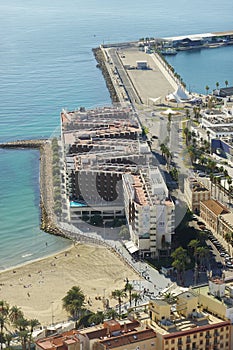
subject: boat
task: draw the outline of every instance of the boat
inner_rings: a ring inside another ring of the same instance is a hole
[[[163,55],[176,55],[177,53],[176,49],[174,48],[165,48],[163,49],[159,52]]]

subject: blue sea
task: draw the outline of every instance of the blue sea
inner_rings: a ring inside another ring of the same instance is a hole
[[[216,1],[154,0],[141,1],[135,0],[114,0],[110,1],[78,0],[13,0],[0,2],[0,142],[18,139],[49,137],[55,134],[59,126],[59,116],[62,108],[74,109],[81,106],[92,107],[112,104],[101,72],[96,67],[96,63],[91,49],[103,43],[110,43],[134,40],[144,37],[159,37],[233,30],[233,4],[231,0]],[[0,270],[18,264],[53,253],[69,245],[69,241],[45,233],[40,230],[39,187],[39,155],[37,151],[21,150],[0,150]],[[223,87],[226,79],[233,86],[233,46],[215,49],[181,53],[168,59],[183,78],[190,90],[204,93],[206,84],[214,89],[217,81]]]

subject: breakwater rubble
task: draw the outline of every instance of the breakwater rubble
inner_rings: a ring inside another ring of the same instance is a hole
[[[102,48],[93,48],[92,50],[94,55],[97,62],[97,67],[101,69],[103,75],[108,89],[110,94],[111,99],[113,103],[118,103],[119,101],[119,99],[114,86],[111,78],[105,64],[105,60],[104,55],[101,49]]]
[[[40,229],[48,233],[64,237],[68,237],[64,233],[56,224],[56,219],[53,210],[54,203],[53,196],[53,186],[52,163],[52,153],[51,144],[50,140],[44,139],[36,139],[34,140],[18,140],[4,143],[0,144],[0,148],[9,149],[17,149],[21,148],[32,149],[38,149],[40,152],[40,202],[41,216],[41,220]]]

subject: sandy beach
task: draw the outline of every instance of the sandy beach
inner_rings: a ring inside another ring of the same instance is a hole
[[[111,307],[118,302],[110,297],[113,290],[123,288],[125,284],[124,280],[126,277],[130,280],[139,279],[139,276],[115,253],[105,248],[96,246],[76,244],[78,245],[57,254],[23,266],[6,271],[0,272],[0,299],[8,302],[11,306],[15,305],[21,308],[27,318],[36,318],[44,325],[48,325],[52,323],[52,314],[54,314],[54,323],[67,320],[68,316],[66,312],[62,309],[62,299],[70,288],[75,285],[80,286],[91,305],[87,307],[93,311],[103,310],[103,296],[109,299]]]

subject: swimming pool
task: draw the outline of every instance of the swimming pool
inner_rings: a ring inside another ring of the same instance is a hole
[[[84,203],[74,201],[70,201],[70,207],[85,207],[88,206]]]

